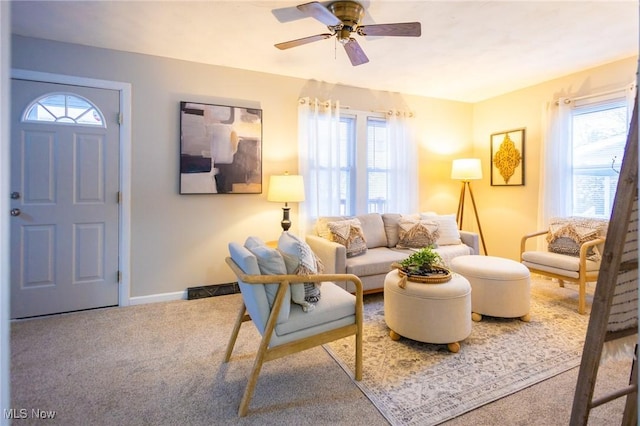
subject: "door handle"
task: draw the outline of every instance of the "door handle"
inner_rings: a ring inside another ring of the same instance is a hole
[[[21,214],[21,210],[17,208],[13,208],[15,209],[11,209],[10,214],[15,217],[15,216],[19,216]]]

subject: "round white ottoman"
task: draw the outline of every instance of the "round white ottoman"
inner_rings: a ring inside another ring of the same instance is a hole
[[[390,335],[392,339],[397,340],[402,336],[422,342],[438,344],[446,344],[451,352],[458,352],[460,348],[460,342],[469,336],[471,332],[471,287],[467,279],[460,275],[454,273],[451,280],[445,283],[435,284],[420,283],[407,280],[404,289],[398,286],[400,277],[396,268],[385,276],[384,289],[384,315],[386,324],[391,330]]]
[[[491,256],[469,255],[453,258],[450,263],[451,270],[460,274],[469,280],[472,288],[472,319],[479,322],[483,315],[508,318],[519,318],[523,321],[528,322],[530,309],[530,272],[525,266],[518,262],[508,259]]]

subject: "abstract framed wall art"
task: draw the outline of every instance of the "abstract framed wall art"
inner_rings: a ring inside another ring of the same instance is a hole
[[[182,101],[180,107],[180,194],[262,194],[262,110],[259,109]]]
[[[525,184],[525,128],[491,134],[491,186],[521,186]]]

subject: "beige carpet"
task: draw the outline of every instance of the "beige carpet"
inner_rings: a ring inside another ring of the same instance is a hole
[[[486,317],[480,322],[474,323],[471,335],[463,342],[461,351],[456,354],[450,353],[444,345],[423,343],[404,338],[395,342],[388,337],[389,330],[384,320],[384,295],[370,296],[365,308],[364,357],[370,365],[365,369],[362,382],[355,382],[392,425],[436,425],[579,366],[589,317],[576,312],[575,293],[568,289],[562,289],[550,280],[534,278],[532,287],[531,322],[526,323],[519,320]],[[348,372],[354,362],[353,351],[353,339],[344,339],[325,345],[328,351]],[[627,383],[625,375],[620,383]]]
[[[91,311],[13,322],[11,336],[11,405],[15,410],[27,410],[28,418],[13,423],[24,425],[43,423],[32,416],[32,410],[55,411],[55,418],[46,424],[71,425],[281,425],[285,424],[344,425],[384,425],[389,423],[324,349],[320,347],[265,364],[247,418],[238,419],[236,413],[258,342],[258,335],[251,326],[242,328],[232,360],[228,365],[222,363],[225,346],[240,302],[239,294],[191,301],[180,301]],[[577,371],[575,369],[479,408],[446,423],[453,425],[568,425]],[[617,401],[592,412],[592,425],[613,425],[621,416],[621,404]],[[605,367],[603,386],[615,388],[629,373],[628,365]],[[365,372],[375,368],[375,358],[365,358]]]

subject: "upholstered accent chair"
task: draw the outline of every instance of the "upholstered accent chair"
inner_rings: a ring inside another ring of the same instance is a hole
[[[578,287],[578,312],[582,314],[586,313],[586,283],[597,281],[600,265],[608,224],[607,220],[576,217],[552,218],[548,229],[528,234],[522,237],[520,248],[520,261],[533,273],[558,279],[560,286],[564,287],[564,281],[576,283]],[[527,241],[539,236],[546,236],[547,250],[526,250]]]
[[[361,281],[357,276],[350,274],[325,274],[305,275],[286,273],[279,262],[280,250],[260,244],[249,244],[249,238],[244,246],[234,242],[229,244],[230,257],[225,260],[237,277],[243,301],[227,346],[224,363],[230,360],[242,323],[251,320],[262,336],[259,346],[238,411],[240,418],[246,415],[263,363],[349,336],[355,336],[355,380],[361,380],[362,368],[363,294]],[[312,308],[293,302],[291,293],[304,283],[321,283],[319,300],[315,300]],[[353,295],[337,285],[333,281],[350,281],[357,291]]]

